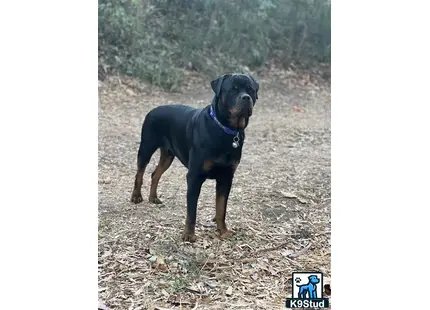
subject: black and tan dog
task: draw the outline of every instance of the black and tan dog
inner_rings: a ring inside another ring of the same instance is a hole
[[[245,137],[245,130],[257,99],[257,94],[259,86],[255,79],[248,75],[238,74],[226,74],[210,82],[215,95],[212,103],[203,109],[198,109],[178,104],[160,106],[150,111],[146,116],[142,127],[141,140],[137,158],[138,168],[135,180],[135,184],[131,199],[135,203],[142,202],[141,188],[144,171],[151,157],[156,150],[160,149],[160,159],[157,167],[152,174],[152,178],[149,199],[151,203],[161,204],[157,194],[157,187],[161,176],[170,166],[176,156],[188,170],[187,177],[187,215],[183,237],[184,241],[194,242],[197,204],[203,182],[207,179],[216,179],[216,212],[215,221],[221,238],[227,238],[233,234],[228,230],[225,222],[227,202],[231,188],[234,174],[240,161]]]

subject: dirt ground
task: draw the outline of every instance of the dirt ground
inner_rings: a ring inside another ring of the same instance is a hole
[[[256,76],[260,83],[259,97],[249,124],[241,163],[236,173],[227,211],[227,224],[235,233],[230,240],[222,241],[217,238],[215,227],[211,220],[215,213],[215,181],[208,180],[203,186],[199,201],[196,229],[197,243],[182,243],[181,237],[186,215],[186,170],[177,159],[161,179],[158,192],[163,205],[151,205],[146,200],[137,206],[130,202],[136,167],[136,158],[142,122],[147,112],[158,105],[173,103],[182,103],[198,107],[209,104],[213,95],[209,82],[190,76],[182,93],[172,94],[119,77],[110,77],[99,86],[99,300],[110,309],[280,309],[285,306],[285,298],[291,295],[292,271],[322,271],[325,283],[330,282],[330,135],[330,89],[327,83],[317,82],[306,76],[284,71],[271,70]],[[142,190],[145,199],[149,193],[150,173],[155,169],[159,154],[157,150],[146,170]]]

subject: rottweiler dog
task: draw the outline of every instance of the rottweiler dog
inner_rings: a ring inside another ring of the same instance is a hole
[[[226,74],[210,82],[215,94],[211,104],[202,109],[198,109],[181,104],[165,105],[155,108],[146,115],[142,128],[140,145],[137,156],[137,171],[131,201],[137,204],[143,201],[141,192],[142,180],[147,165],[156,150],[160,148],[160,157],[158,165],[151,176],[151,183],[149,197],[149,202],[157,204],[162,203],[157,196],[157,189],[159,181],[162,175],[170,166],[176,156],[187,169],[187,214],[184,231],[182,237],[184,241],[195,242],[195,228],[198,198],[203,184],[206,179],[216,179],[216,215],[214,219],[221,239],[230,237],[232,233],[227,227],[225,222],[227,202],[231,188],[234,174],[239,164],[245,139],[245,131],[258,96],[259,85],[255,79],[249,75],[241,74]]]

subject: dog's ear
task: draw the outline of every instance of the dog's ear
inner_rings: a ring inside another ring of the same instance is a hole
[[[231,76],[230,74],[226,74],[224,75],[223,75],[214,80],[211,81],[211,86],[217,97],[219,97],[220,93],[221,93],[221,89],[222,85],[223,82],[226,77]]]
[[[249,75],[249,77],[252,81],[254,85],[254,87],[256,94],[256,99],[258,99],[258,96],[259,84],[253,77]]]

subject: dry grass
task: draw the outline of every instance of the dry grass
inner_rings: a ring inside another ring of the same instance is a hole
[[[129,203],[133,182],[140,129],[145,114],[152,108],[162,104],[178,102],[200,107],[209,103],[212,96],[208,81],[204,83],[198,79],[190,77],[186,90],[181,94],[170,94],[121,78],[110,78],[99,86],[99,299],[111,309],[282,309],[285,303],[285,298],[291,294],[291,272],[296,271],[318,270],[330,277],[330,88],[320,83],[316,85],[290,72],[272,70],[260,76],[260,97],[250,124],[241,164],[236,174],[228,206],[227,223],[235,233],[233,239],[222,241],[217,238],[214,225],[211,220],[215,212],[215,187],[213,181],[206,181],[200,195],[196,230],[197,240],[196,244],[182,243],[180,237],[185,219],[186,169],[176,160],[160,180],[159,195],[164,205],[151,205],[145,201],[139,205]],[[142,193],[147,196],[149,190],[150,174],[155,167],[158,156],[158,151],[149,164],[144,179]]]

